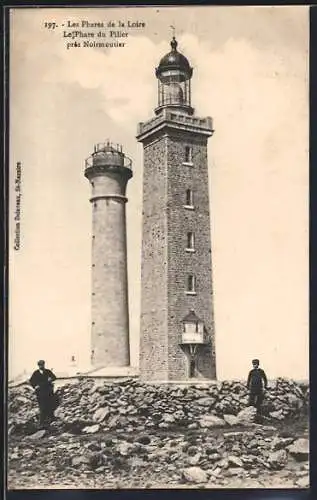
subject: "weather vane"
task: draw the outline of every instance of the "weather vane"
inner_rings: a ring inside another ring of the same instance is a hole
[[[175,37],[175,27],[171,25],[170,24],[170,28],[172,29],[172,33],[174,39]]]

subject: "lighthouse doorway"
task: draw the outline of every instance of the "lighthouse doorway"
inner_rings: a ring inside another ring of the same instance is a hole
[[[193,358],[190,359],[189,368],[189,378],[194,378],[196,374],[196,360]]]

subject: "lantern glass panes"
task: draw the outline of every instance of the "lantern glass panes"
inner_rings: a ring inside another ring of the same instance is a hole
[[[190,79],[185,79],[186,77],[182,73],[177,70],[170,70],[163,73],[158,81],[158,106],[176,105],[187,106],[191,106],[191,98]]]

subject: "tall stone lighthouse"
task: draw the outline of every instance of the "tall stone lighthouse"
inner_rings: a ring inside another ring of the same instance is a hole
[[[91,185],[91,201],[93,214],[92,225],[92,290],[91,365],[97,367],[128,367],[130,363],[129,342],[129,321],[128,298],[126,223],[126,187],[129,180],[132,176],[132,162],[123,152],[121,146],[109,142],[95,145],[93,154],[86,160],[85,175],[89,180]]]
[[[155,72],[158,83],[158,101],[154,117],[138,126],[137,140],[143,144],[144,152],[142,260],[141,269],[141,328],[140,351],[140,377],[145,380],[175,380],[216,379],[215,342],[211,256],[210,216],[208,178],[207,145],[208,139],[213,133],[211,117],[197,117],[191,103],[191,81],[193,70],[188,61],[177,49],[177,42],[174,36],[171,43],[171,51],[162,58]]]

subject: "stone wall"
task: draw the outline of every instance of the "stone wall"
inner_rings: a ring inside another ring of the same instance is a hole
[[[64,385],[58,389],[60,404],[56,411],[58,429],[62,432],[66,430],[77,433],[90,426],[99,425],[92,431],[120,429],[129,432],[142,429],[179,429],[187,430],[218,426],[230,426],[241,423],[251,424],[254,420],[254,414],[248,406],[248,393],[245,382],[218,382],[210,384],[192,385],[157,384],[153,385],[145,384],[138,380],[127,379],[117,383],[83,378],[82,380]],[[267,421],[274,423],[289,419],[304,418],[308,419],[309,403],[309,387],[307,383],[303,384],[281,378],[270,382],[270,390],[266,392],[263,407],[263,414]],[[26,384],[16,388],[9,389],[8,402],[8,426],[9,434],[29,434],[36,430],[38,409],[33,389]]]
[[[141,327],[140,350],[140,377],[146,380],[165,380],[168,375],[168,368],[167,351],[168,347],[167,328],[167,210],[167,172],[166,149],[166,139],[162,136],[159,140],[144,148],[143,208],[143,227],[141,273]]]

